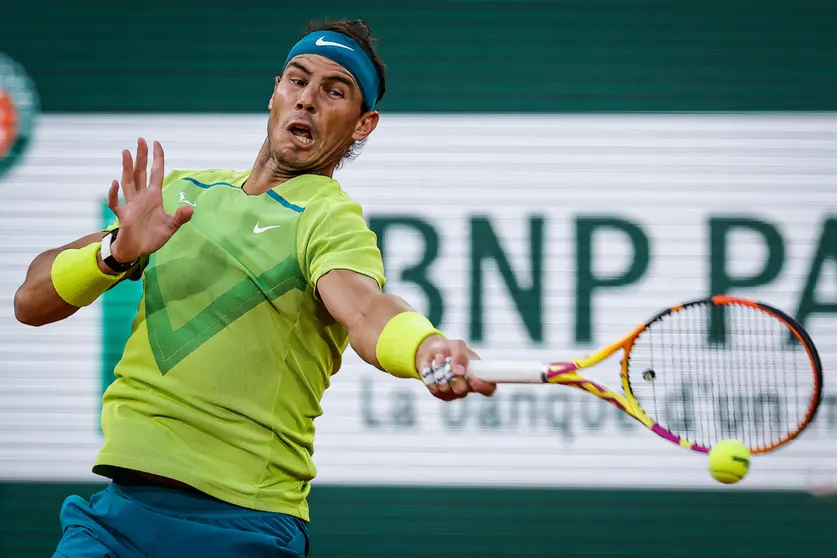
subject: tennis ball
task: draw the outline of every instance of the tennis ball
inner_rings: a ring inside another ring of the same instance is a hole
[[[728,439],[721,441],[710,449],[709,456],[709,470],[714,479],[725,484],[733,484],[744,478],[748,472],[750,464],[750,452],[746,446],[741,442],[737,440]]]

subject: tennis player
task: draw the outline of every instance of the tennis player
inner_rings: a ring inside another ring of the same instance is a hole
[[[466,364],[475,356],[462,340],[450,340],[399,297],[381,292],[385,282],[381,255],[359,207],[332,176],[342,159],[353,156],[380,121],[375,107],[385,93],[385,73],[368,26],[360,20],[314,24],[290,50],[270,98],[266,138],[250,170],[194,170],[165,173],[163,148],[154,142],[152,170],[147,174],[148,144],[140,138],[135,155],[122,151],[122,178],[111,185],[108,203],[118,220],[111,227],[37,256],[15,298],[15,314],[22,323],[38,326],[66,319],[124,279],[142,279],[143,295],[124,354],[115,370],[116,379],[104,394],[101,422],[105,441],[92,470],[113,482],[87,500],[71,495],[59,513],[63,532],[55,557],[306,556],[309,548],[307,496],[316,471],[313,463],[314,419],[321,414],[321,399],[349,343],[363,360],[401,379],[423,379],[434,396],[447,401],[475,392],[490,396],[497,386],[465,377]]]

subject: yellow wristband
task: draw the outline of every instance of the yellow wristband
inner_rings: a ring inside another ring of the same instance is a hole
[[[404,378],[420,378],[415,365],[417,351],[422,342],[431,335],[442,335],[427,318],[416,312],[404,312],[396,315],[386,324],[378,339],[376,347],[376,358],[384,370],[397,377]]]
[[[96,242],[82,248],[65,250],[58,254],[53,263],[51,270],[51,276],[54,287],[59,296],[68,303],[77,307],[83,307],[91,304],[109,288],[118,281],[125,274],[111,275],[105,273],[99,268],[97,259],[101,243]]]

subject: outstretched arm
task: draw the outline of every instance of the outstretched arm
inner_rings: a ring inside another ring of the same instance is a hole
[[[350,270],[336,269],[325,274],[316,285],[321,299],[332,316],[346,328],[351,345],[357,354],[369,364],[398,376],[420,378],[419,372],[432,364],[440,365],[450,356],[455,378],[448,383],[432,384],[427,387],[436,397],[446,400],[462,397],[472,390],[487,396],[493,394],[497,386],[465,375],[469,360],[478,357],[462,340],[447,340],[440,332],[436,332],[429,323],[398,296],[381,292],[377,282],[370,277]],[[393,335],[397,336],[395,350],[402,351],[403,355],[392,355],[392,342],[389,347],[382,346],[393,339]],[[386,363],[379,362],[389,349],[389,356]],[[404,365],[387,365],[391,362],[400,360]],[[397,325],[393,320],[397,316],[401,317]]]
[[[139,267],[135,266],[124,274],[115,272],[104,263],[100,251],[100,243],[107,233],[102,231],[86,236],[62,247],[44,252],[33,260],[23,283],[16,293],[14,301],[15,316],[21,322],[28,325],[39,326],[65,319],[92,302],[113,285],[139,271]],[[136,165],[127,149],[122,152],[123,169],[121,187],[126,204],[120,204],[118,196],[120,183],[114,180],[109,191],[108,205],[119,221],[119,232],[111,247],[113,259],[126,265],[158,250],[190,219],[193,211],[191,207],[181,207],[172,215],[167,214],[163,206],[162,193],[164,178],[164,154],[161,146],[155,141],[154,158],[149,181],[147,177],[148,147],[144,139],[139,138],[137,148]]]

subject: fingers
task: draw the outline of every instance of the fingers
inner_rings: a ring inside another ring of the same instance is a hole
[[[496,390],[497,386],[495,383],[491,383],[472,376],[468,376],[466,372],[466,378],[470,387],[473,391],[485,396],[492,396]],[[479,360],[479,356],[472,350],[466,346],[468,352],[469,360]]]
[[[164,152],[162,147],[159,142],[155,141],[153,144],[153,153],[154,157],[151,171],[149,187],[162,190],[165,171],[164,166]]]
[[[170,217],[170,225],[173,235],[182,226],[192,218],[194,211],[191,206],[181,206],[176,211],[174,215]]]
[[[442,393],[434,394],[436,398],[446,402],[453,401],[462,398],[451,392]]]
[[[134,181],[134,167],[132,157],[129,150],[122,150],[122,176],[121,183],[124,197],[127,202],[135,197],[137,190]]]
[[[452,371],[457,380],[461,380],[462,385],[467,386],[467,381],[465,380],[466,368],[470,359],[470,350],[464,341],[458,340],[450,342],[450,359]]]
[[[467,376],[467,367],[471,358],[478,359],[477,355],[462,341],[445,341],[429,364],[423,369],[421,375],[430,392],[438,398],[447,401],[464,397],[471,392],[476,392],[486,396],[492,396],[496,390],[496,385],[476,378]]]
[[[140,137],[137,142],[137,152],[133,175],[134,183],[138,192],[140,192],[147,188],[147,172],[148,150],[148,145],[144,138]]]
[[[465,375],[468,362],[467,346],[463,342],[459,341],[453,344],[449,360],[451,371],[453,378],[450,382],[451,389],[458,397],[463,397],[472,391]]]
[[[121,184],[126,203],[130,201],[148,187],[156,187],[161,190],[164,176],[164,156],[162,148],[158,142],[154,141],[154,159],[151,172],[151,184],[147,182],[148,152],[148,145],[145,139],[141,137],[137,140],[136,162],[135,163],[129,150],[122,150],[122,177]]]
[[[453,379],[449,362],[444,354],[438,353],[434,357],[430,364],[422,371],[422,377],[430,392],[435,396],[441,398],[452,398],[454,393],[449,382]]]
[[[449,342],[450,352],[450,361],[451,369],[454,379],[450,382],[453,392],[460,396],[465,396],[468,392],[474,391],[469,378],[465,375],[470,359],[477,356],[467,345],[464,341],[458,340]]]
[[[116,216],[120,220],[121,207],[118,196],[119,188],[119,183],[117,180],[113,180],[108,192],[107,205]]]
[[[490,383],[480,379],[472,377],[468,377],[467,380],[469,386],[471,390],[485,396],[489,396],[493,395],[497,388],[496,384]]]

